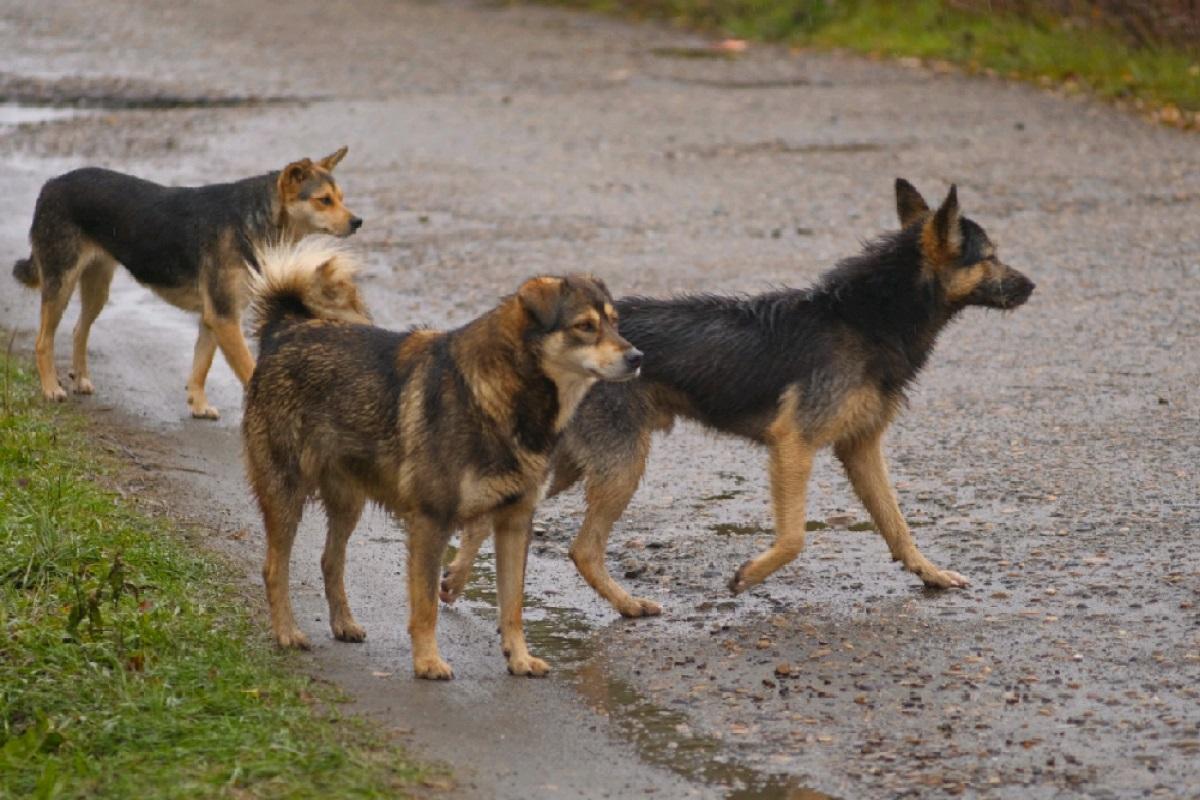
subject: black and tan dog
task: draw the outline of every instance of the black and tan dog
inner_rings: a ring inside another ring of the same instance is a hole
[[[274,634],[281,646],[308,646],[294,619],[288,589],[290,551],[305,502],[319,497],[329,519],[322,568],[333,636],[343,641],[361,641],[366,633],[352,618],[342,578],[347,541],[369,499],[405,522],[408,533],[408,588],[414,671],[419,678],[446,679],[453,673],[439,654],[435,636],[440,561],[453,529],[471,522],[495,530],[502,647],[512,674],[544,675],[549,665],[528,653],[521,624],[525,559],[533,511],[545,482],[553,449],[583,396],[596,381],[627,380],[637,375],[642,355],[618,334],[615,310],[603,283],[588,277],[542,277],[529,280],[491,312],[456,330],[394,332],[367,325],[343,255],[303,244],[296,250],[261,258],[266,284],[256,300],[261,357],[247,390],[243,430],[250,483],[263,512],[268,546],[264,574]]]
[[[588,506],[584,523],[569,552],[586,581],[624,616],[660,614],[658,603],[632,596],[611,578],[604,564],[606,539],[640,483],[653,431],[669,429],[678,415],[767,446],[777,540],[770,549],[740,567],[729,583],[735,594],[759,583],[796,557],[804,546],[806,490],[815,453],[831,445],[894,558],[933,588],[963,587],[968,580],[954,572],[938,568],[919,552],[890,485],[881,445],[883,434],[903,404],[905,392],[926,362],[942,329],[968,305],[1011,310],[1025,302],[1035,286],[1028,278],[1000,261],[995,247],[978,224],[961,216],[955,187],[935,213],[908,182],[896,180],[896,198],[901,230],[873,241],[860,255],[841,262],[810,290],[783,290],[747,298],[695,296],[666,300],[630,298],[617,302],[625,335],[647,353],[642,380],[623,386],[600,386],[586,398],[555,454],[551,494],[584,479]],[[442,598],[451,602],[461,591],[486,530],[475,526],[464,532],[462,548],[443,580]]]
[[[206,401],[205,383],[217,346],[244,385],[255,367],[239,323],[248,299],[246,285],[256,249],[275,242],[294,242],[314,232],[348,237],[363,223],[343,205],[343,195],[330,173],[348,151],[344,147],[319,161],[303,159],[274,172],[232,183],[193,187],[167,187],[128,175],[99,168],[82,168],[48,180],[39,194],[30,233],[31,257],[15,262],[13,276],[29,287],[41,287],[41,319],[36,344],[36,359],[43,395],[51,401],[67,398],[55,372],[54,335],[76,285],[80,286],[81,310],[75,333],[71,375],[76,393],[89,394],[95,391],[88,372],[87,346],[90,329],[106,302],[116,264],[123,264],[136,279],[174,306],[201,314],[191,375],[187,384],[187,402],[193,417],[216,419],[219,412]]]

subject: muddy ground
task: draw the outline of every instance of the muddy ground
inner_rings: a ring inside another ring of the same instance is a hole
[[[32,205],[43,180],[74,165],[103,164],[174,184],[228,180],[350,144],[339,174],[349,206],[364,217],[365,288],[380,323],[453,325],[481,312],[530,273],[587,270],[604,276],[617,293],[734,292],[803,284],[893,222],[892,178],[903,174],[933,197],[957,180],[965,210],[988,229],[1004,257],[1039,283],[1030,304],[1011,315],[970,311],[947,332],[887,444],[902,503],[927,556],[972,578],[969,590],[934,594],[894,566],[828,456],[818,462],[809,509],[814,529],[807,552],[763,586],[735,600],[724,589],[732,569],[771,540],[762,451],[685,426],[658,442],[645,483],[614,535],[609,564],[636,591],[666,605],[661,619],[621,621],[582,584],[564,554],[583,507],[577,493],[549,502],[540,513],[529,579],[531,639],[557,669],[545,682],[508,678],[499,652],[486,558],[466,600],[443,614],[439,633],[457,680],[435,686],[410,679],[401,533],[378,512],[363,522],[350,553],[349,594],[370,639],[355,646],[330,640],[319,576],[320,515],[305,522],[293,567],[294,598],[316,650],[303,663],[353,692],[356,708],[397,731],[417,754],[453,764],[464,795],[484,797],[877,797],[957,795],[1010,798],[1200,796],[1200,391],[1200,138],[1150,126],[1091,102],[909,67],[760,47],[735,60],[702,57],[705,41],[679,32],[539,9],[478,4],[300,0],[287,4],[121,0],[8,1],[1,6],[0,253],[22,257]],[[195,537],[234,556],[255,585],[262,541],[239,465],[240,389],[219,357],[208,396],[225,414],[216,424],[187,419],[183,393],[196,323],[121,275],[91,340],[95,397],[69,400],[93,413],[110,446],[144,466],[145,480],[126,487],[201,525]],[[0,321],[28,351],[38,302],[6,277],[0,280]],[[72,310],[59,335],[59,368],[66,373]]]

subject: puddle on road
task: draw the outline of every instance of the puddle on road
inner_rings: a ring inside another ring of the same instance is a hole
[[[649,51],[651,55],[662,58],[673,58],[690,60],[697,59],[734,60],[738,54],[734,51],[709,45],[688,47],[676,46],[667,46],[651,48]]]
[[[717,535],[728,536],[771,534],[773,529],[754,524],[729,523],[714,523],[708,527]],[[806,532],[825,531],[839,527],[822,520],[811,519],[806,522],[805,528]],[[875,531],[874,523],[864,521],[859,521],[841,527],[845,530],[854,532]],[[918,525],[910,523],[914,528]]]
[[[81,112],[75,109],[24,105],[17,103],[0,103],[0,127],[7,127],[20,125],[53,121],[78,116]]]
[[[597,646],[596,629],[575,609],[547,605],[535,598],[526,597],[525,628],[531,651],[550,660],[558,674],[566,678],[594,712],[604,717],[614,729],[617,737],[632,744],[642,760],[705,786],[724,789],[728,798],[747,800],[835,800],[832,796],[803,787],[795,776],[778,773],[763,773],[740,763],[723,748],[722,740],[692,732],[687,715],[658,706],[640,695],[634,686],[611,675]],[[472,611],[492,620],[496,617],[496,602],[493,554],[480,553],[462,600]],[[446,562],[453,558],[452,546]]]

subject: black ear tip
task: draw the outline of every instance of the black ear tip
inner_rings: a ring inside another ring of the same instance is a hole
[[[901,177],[897,177],[894,182],[894,187],[897,192],[906,190],[910,190],[914,188],[910,182]]]

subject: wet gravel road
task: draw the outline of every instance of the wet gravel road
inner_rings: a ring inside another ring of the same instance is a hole
[[[968,591],[932,594],[894,566],[828,455],[817,461],[810,501],[813,532],[807,552],[761,587],[735,600],[724,589],[732,570],[771,540],[763,452],[686,426],[658,443],[643,487],[615,533],[609,564],[634,589],[666,605],[661,619],[620,621],[583,584],[564,555],[583,508],[577,493],[548,502],[540,514],[529,580],[531,638],[558,669],[546,682],[507,678],[494,629],[491,576],[483,562],[467,598],[442,616],[440,634],[457,680],[433,686],[410,679],[401,534],[378,513],[367,519],[351,546],[347,584],[368,643],[350,646],[330,641],[319,577],[320,519],[307,520],[293,565],[294,598],[315,650],[303,663],[354,692],[357,707],[397,731],[418,754],[453,764],[465,795],[484,797],[899,797],[1200,797],[1200,356],[1200,138],[1155,128],[1090,102],[891,64],[754,47],[737,60],[691,57],[705,42],[681,33],[538,9],[462,4],[300,0],[287,4],[56,0],[0,3],[0,176],[0,253],[21,257],[37,187],[54,173],[93,162],[180,184],[232,179],[350,144],[338,173],[350,207],[364,217],[365,291],[380,323],[451,325],[470,319],[532,272],[595,271],[618,293],[735,292],[804,284],[893,221],[892,178],[905,175],[932,198],[957,180],[965,211],[986,226],[1005,259],[1039,283],[1031,302],[1011,315],[970,310],[947,332],[888,443],[894,481],[925,554],[973,579]],[[207,527],[195,536],[236,556],[256,585],[262,533],[242,480],[238,436],[240,389],[219,358],[208,395],[226,413],[217,424],[187,419],[183,393],[196,323],[121,276],[92,336],[94,398],[70,400],[94,413],[111,446],[146,467],[127,488]],[[37,299],[0,278],[0,321],[29,349]],[[65,372],[73,308],[59,335],[59,368]]]

